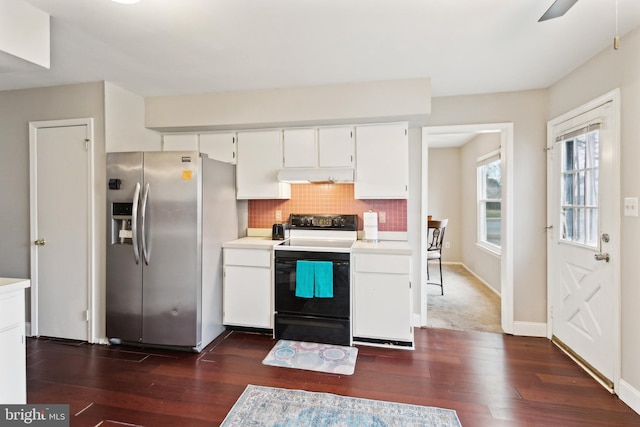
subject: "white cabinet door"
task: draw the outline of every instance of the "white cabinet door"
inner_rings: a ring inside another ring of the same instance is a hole
[[[24,290],[20,289],[14,292],[0,294],[0,379],[0,402],[4,404],[26,404],[26,370],[25,327],[24,323],[25,313],[25,305]]]
[[[237,151],[236,182],[238,199],[287,199],[291,197],[290,184],[278,182],[277,173],[282,167],[282,152],[281,131],[257,131],[255,132],[239,132],[237,138]]]
[[[228,325],[272,329],[273,310],[272,291],[272,250],[225,248],[223,253],[224,261],[223,300],[223,324]]]
[[[199,151],[198,140],[198,134],[168,134],[163,136],[163,151]]]
[[[273,315],[270,284],[271,270],[267,268],[257,267],[235,266],[228,265],[224,267],[224,276],[223,305],[224,309],[223,324],[228,325],[272,329],[272,321]]]
[[[318,129],[318,138],[319,150],[318,165],[321,167],[354,167],[354,128],[350,126],[348,127],[330,127]]]
[[[408,195],[408,130],[406,122],[401,124],[369,125],[356,127],[356,175],[354,189],[355,199],[406,199]]]
[[[224,133],[201,133],[199,136],[199,144],[200,152],[207,154],[209,158],[232,164],[236,164],[236,132],[226,132]]]
[[[26,358],[24,336],[24,325],[21,324],[0,332],[0,376],[2,379],[2,385],[0,385],[0,401],[4,404],[26,404],[26,373],[25,362]]]
[[[317,167],[317,157],[316,134],[315,129],[289,129],[283,131],[284,167],[288,168],[303,167]]]
[[[403,346],[408,343],[413,347],[412,306],[412,293],[410,281],[411,262],[409,256],[403,255],[369,254],[354,254],[354,296],[353,308],[354,322],[353,329],[354,341],[363,338],[378,340],[383,344],[387,342],[401,342]]]
[[[354,301],[354,337],[362,337],[386,340],[412,341],[412,334],[410,300],[410,283],[408,275],[369,273],[356,273]]]

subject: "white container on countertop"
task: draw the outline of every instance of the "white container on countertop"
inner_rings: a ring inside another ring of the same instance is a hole
[[[370,210],[369,212],[364,212],[363,217],[364,217],[363,240],[370,242],[378,242],[378,213]]]

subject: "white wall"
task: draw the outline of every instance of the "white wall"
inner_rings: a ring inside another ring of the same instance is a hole
[[[29,169],[29,137],[28,122],[39,121],[90,117],[94,119],[94,167],[95,179],[94,186],[96,205],[96,261],[95,274],[99,279],[100,292],[104,291],[104,282],[105,215],[104,202],[106,195],[104,139],[104,104],[102,83],[92,83],[74,85],[10,91],[0,91],[0,160],[0,201],[0,220],[2,235],[0,242],[0,276],[30,278],[30,243]],[[27,306],[27,319],[31,316]]]
[[[430,78],[399,80],[265,90],[211,93],[198,95],[146,98],[146,126],[161,131],[245,129],[299,125],[344,124],[391,121],[415,121],[419,127],[431,110]]]
[[[0,200],[0,222],[3,236],[0,240],[0,276],[17,277],[29,277],[30,272],[29,263],[30,240],[29,235],[29,141],[28,122],[36,121],[90,117],[94,118],[96,168],[95,173],[97,178],[104,177],[104,153],[103,87],[102,83],[85,84],[10,91],[0,91],[0,166]],[[102,182],[98,178],[95,186],[97,200],[106,193]]]
[[[622,38],[618,52],[609,47],[550,88],[549,119],[556,117],[616,88],[620,88],[621,98],[621,197],[640,197],[640,119],[640,29]],[[640,413],[640,341],[640,334],[638,330],[640,323],[640,283],[638,267],[638,254],[640,254],[640,217],[621,217],[621,224],[621,318],[622,363],[621,370],[621,398]]]
[[[514,123],[514,148],[513,153],[514,171],[514,211],[513,215],[514,239],[514,261],[513,306],[515,322],[546,323],[546,237],[545,233],[546,203],[546,157],[543,149],[546,142],[546,125],[548,106],[548,94],[546,90],[533,90],[519,92],[432,98],[432,114],[428,121],[428,126],[462,125],[492,123]]]
[[[10,71],[50,68],[50,15],[22,0],[0,0],[0,68],[3,72]]]
[[[130,92],[111,83],[105,81],[104,86],[105,112],[105,152],[134,151],[162,151],[162,135],[158,132],[144,128],[145,102],[143,97]]]
[[[500,147],[500,133],[495,133],[480,134],[461,148],[461,198],[462,220],[461,227],[462,237],[462,261],[466,267],[499,293],[501,289],[501,261],[500,257],[481,248],[476,244],[478,232],[477,221],[477,158],[490,152]]]
[[[450,243],[450,247],[442,251],[443,262],[462,262],[463,231],[462,222],[464,214],[461,204],[462,190],[461,147],[452,147],[450,148],[429,148],[428,167],[428,215],[432,215],[434,220],[445,219],[449,220],[445,233],[445,241]]]

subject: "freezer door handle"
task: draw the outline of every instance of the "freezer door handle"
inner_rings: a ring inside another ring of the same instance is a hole
[[[142,230],[141,234],[142,238],[142,248],[145,265],[149,265],[149,253],[146,242],[146,212],[149,194],[150,192],[150,184],[146,183],[144,191],[142,198],[141,219],[141,224]]]
[[[133,250],[136,264],[139,264],[140,258],[137,228],[138,208],[141,185],[138,181],[135,188],[132,206],[131,226]]]

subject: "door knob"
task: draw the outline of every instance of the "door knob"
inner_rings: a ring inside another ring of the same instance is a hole
[[[37,245],[40,246],[44,246],[46,242],[45,241],[44,239],[39,239],[34,242],[36,246]]]
[[[610,258],[609,254],[607,253],[596,253],[594,256],[595,260],[598,261],[602,261],[609,262]]]

